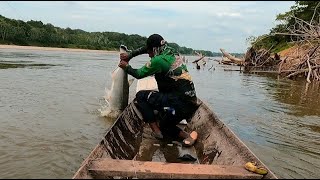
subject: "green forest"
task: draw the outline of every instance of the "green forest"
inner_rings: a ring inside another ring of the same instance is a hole
[[[0,44],[9,44],[27,46],[53,47],[68,48],[76,48],[96,50],[117,50],[121,44],[125,44],[130,49],[135,49],[145,44],[147,38],[136,34],[127,35],[127,34],[116,32],[87,32],[80,29],[63,28],[57,27],[49,23],[45,24],[40,21],[36,21],[32,20],[25,22],[21,20],[10,19],[0,15]],[[206,56],[221,56],[221,53],[215,53],[205,50],[194,50],[191,48],[185,47],[181,47],[177,44],[172,42],[168,44],[177,49],[181,54],[188,55],[194,55],[194,51],[200,52]]]
[[[297,42],[299,37],[297,34],[301,35],[298,29],[302,26],[301,21],[305,24],[310,24],[312,25],[320,22],[320,1],[295,1],[295,5],[290,7],[290,11],[283,13],[277,15],[276,20],[281,23],[272,28],[268,34],[264,34],[260,36],[256,37],[251,36],[246,39],[254,48],[259,49],[263,48],[266,49],[270,49],[270,52],[276,53],[288,48],[295,44],[291,42]],[[298,22],[297,19],[302,19]]]

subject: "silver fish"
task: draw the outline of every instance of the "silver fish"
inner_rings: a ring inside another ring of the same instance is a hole
[[[108,111],[104,113],[106,117],[115,118],[117,118],[126,107],[128,105],[129,93],[129,87],[135,79],[130,79],[132,80],[128,81],[128,75],[122,68],[118,67],[112,72],[111,76],[112,80],[111,90],[105,90],[107,91],[105,99],[108,102],[109,106],[107,110]],[[122,45],[120,47],[120,53],[126,52],[130,52],[129,51],[126,46]]]

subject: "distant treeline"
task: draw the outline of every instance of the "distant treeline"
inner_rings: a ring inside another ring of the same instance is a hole
[[[44,24],[40,21],[31,20],[26,22],[19,20],[10,19],[0,15],[0,44],[10,44],[28,46],[53,47],[68,48],[76,48],[98,50],[117,50],[121,44],[125,44],[130,49],[135,49],[145,44],[147,38],[136,34],[131,35],[115,32],[87,32],[80,29],[63,28],[57,27],[49,23],[48,24]],[[200,52],[206,56],[220,56],[223,54],[204,50],[193,50],[192,48],[182,47],[175,43],[168,43],[173,47],[177,48],[180,53],[186,55],[194,55],[194,51]]]

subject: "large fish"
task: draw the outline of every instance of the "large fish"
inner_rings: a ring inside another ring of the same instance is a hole
[[[126,107],[128,105],[129,93],[129,87],[135,79],[130,79],[132,80],[128,81],[128,75],[122,68],[118,67],[112,72],[111,76],[112,80],[111,90],[106,90],[107,94],[105,98],[106,101],[108,102],[109,106],[105,112],[102,114],[107,117],[113,118],[117,118]],[[120,47],[120,53],[127,52],[128,52],[128,50],[126,46],[122,45]]]

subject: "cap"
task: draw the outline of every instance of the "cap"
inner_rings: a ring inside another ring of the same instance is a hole
[[[152,35],[148,37],[147,42],[147,46],[146,46],[148,50],[152,49],[154,47],[159,47],[163,44],[160,42],[164,40],[162,36],[158,34],[152,34]]]

